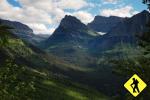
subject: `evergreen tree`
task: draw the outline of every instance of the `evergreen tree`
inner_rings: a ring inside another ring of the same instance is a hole
[[[147,5],[149,10],[150,8],[150,0],[143,0],[143,3]]]

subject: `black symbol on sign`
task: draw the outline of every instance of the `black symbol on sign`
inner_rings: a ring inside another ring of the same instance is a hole
[[[141,92],[139,90],[139,86],[138,88],[139,81],[137,79],[133,78],[132,81],[133,79],[133,84],[132,82],[131,86],[133,90],[133,93],[139,92],[137,93]]]

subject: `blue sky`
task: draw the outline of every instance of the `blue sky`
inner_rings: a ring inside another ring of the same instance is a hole
[[[89,3],[97,4],[101,5],[98,7],[99,6],[92,7],[90,11],[89,12],[95,15],[98,15],[99,14],[98,10],[99,11],[98,9],[109,8],[114,8],[118,6],[123,4],[124,5],[130,5],[136,10],[140,12],[141,11],[147,8],[146,7],[146,6],[139,1],[141,0],[120,0],[121,2],[116,3],[118,4],[113,4],[111,3],[103,5],[103,4],[105,0],[85,0]],[[21,7],[20,3],[16,0],[7,0],[8,2],[14,6],[19,7]],[[74,10],[69,9],[68,11],[70,11],[70,12]]]
[[[107,17],[111,16],[130,17],[137,13],[138,13],[147,8],[143,3],[142,5],[142,0],[1,0],[0,3],[1,8],[0,9],[0,14],[1,18],[6,19],[12,20],[19,21],[26,24],[32,28],[36,34],[51,34],[58,26],[61,20],[66,14],[70,15],[75,16],[79,19],[84,23],[86,24],[92,21],[96,15],[107,16]]]
[[[105,0],[87,0],[88,2],[101,5],[102,6],[98,7],[97,6],[92,9],[91,8],[91,13],[97,15],[99,14],[99,10],[98,9],[102,10],[103,9],[109,9],[107,8],[112,9],[119,7],[120,6],[124,6],[128,5],[132,6],[135,10],[140,12],[141,11],[144,9],[146,9],[146,6],[139,1],[141,0],[118,0],[119,2],[115,4],[110,3],[104,4],[103,4]]]

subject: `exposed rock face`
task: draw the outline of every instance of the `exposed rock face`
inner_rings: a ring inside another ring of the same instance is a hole
[[[75,17],[66,15],[65,18],[63,18],[59,26],[55,31],[44,44],[45,44],[45,47],[48,52],[52,53],[57,56],[61,57],[67,61],[71,62],[72,63],[79,64],[83,64],[83,59],[88,65],[88,61],[85,59],[89,57],[88,48],[89,48],[88,45],[89,41],[95,38],[98,34],[95,32],[91,30],[84,24],[79,20],[76,18]]]
[[[150,20],[150,16],[149,12],[144,10],[144,11],[138,14],[137,14],[130,18],[127,18],[120,22],[114,27],[106,34],[102,36],[96,37],[96,39],[95,39],[90,42],[91,48],[95,48],[96,51],[99,51],[109,49],[113,47],[117,44],[122,43],[128,43],[132,45],[136,45],[137,41],[137,36],[146,31],[147,30],[146,23],[147,25],[149,18]]]
[[[92,22],[88,24],[88,27],[92,29],[97,32],[101,32],[106,33],[108,32],[120,22],[122,22],[125,18],[118,17],[114,16],[107,17],[101,16],[96,16]]]
[[[72,41],[77,43],[77,42],[79,43],[88,42],[88,40],[98,35],[96,32],[90,30],[88,27],[75,17],[66,15],[65,18],[63,18],[59,26],[52,35],[52,37],[51,35],[47,41],[50,44],[55,44],[59,42],[61,42]]]
[[[109,31],[108,34],[124,35],[128,35],[137,34],[137,35],[141,33],[143,33],[143,30],[144,32],[147,28],[145,27],[148,22],[149,18],[150,20],[150,15],[148,11],[145,10],[143,11],[142,12],[137,14],[132,17],[125,20],[121,22]]]

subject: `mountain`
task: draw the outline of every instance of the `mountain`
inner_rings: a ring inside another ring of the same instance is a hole
[[[109,43],[105,45],[111,44],[109,46],[113,45],[112,46],[104,50],[101,54],[99,58],[99,64],[102,65],[108,66],[109,65],[113,67],[116,74],[117,73],[120,75],[124,75],[126,78],[127,81],[133,74],[137,73],[141,78],[147,82],[150,80],[150,78],[147,78],[150,74],[149,75],[150,69],[150,65],[149,67],[150,59],[150,19],[150,15],[148,11],[143,11],[140,13],[135,15],[129,19],[120,24],[113,29],[111,30],[114,30],[107,35],[112,36],[112,38],[110,38],[109,37],[110,41],[107,40]],[[144,90],[145,93],[141,95],[136,99],[145,99],[150,97],[150,95],[148,94],[147,94],[150,89],[150,88],[148,88]],[[129,96],[129,95],[124,98],[132,99],[132,96]],[[122,41],[120,44],[119,41]],[[114,43],[111,42],[115,41]],[[114,38],[113,39],[113,40],[110,39]],[[120,40],[117,39],[121,38],[120,39]]]
[[[48,38],[48,36],[46,37],[42,35],[43,36],[39,35],[35,35],[32,29],[26,25],[19,22],[6,20],[0,19],[0,25],[7,25],[15,29],[12,30],[12,32],[21,38],[31,43],[36,45],[38,43],[42,41],[43,41]]]
[[[112,71],[111,67],[101,66],[100,67],[97,63],[97,56],[93,56],[92,52],[95,48],[96,47],[91,48],[89,44],[90,44],[90,41],[94,40],[100,35],[88,28],[88,27],[75,17],[71,16],[65,16],[62,20],[59,26],[55,31],[49,38],[49,39],[44,42],[45,46],[44,50],[58,57],[63,60],[72,64],[76,67],[80,69],[84,69],[84,72],[79,73],[79,72],[74,73],[72,72],[68,73],[64,73],[67,74],[72,79],[77,81],[78,82],[89,86],[100,91],[105,94],[109,95],[110,96],[118,94],[119,93],[116,92],[121,91],[119,95],[123,93],[119,85],[122,82],[121,77],[115,75]],[[111,75],[111,79],[110,77]],[[113,80],[113,84],[112,82]],[[110,91],[111,89],[111,93]]]
[[[150,15],[148,11],[143,11],[131,17],[124,20],[119,23],[114,27],[106,34],[101,36],[98,36],[89,42],[90,51],[92,51],[92,56],[97,57],[97,62],[99,70],[97,71],[100,73],[102,73],[102,69],[100,68],[104,67],[105,68],[103,76],[107,76],[108,73],[109,71],[113,73],[114,74],[109,74],[111,73],[108,74],[114,76],[116,73],[119,73],[117,77],[117,75],[113,77],[113,82],[117,80],[118,76],[124,76],[126,77],[121,77],[122,82],[124,83],[125,81],[124,79],[131,77],[134,73],[139,73],[137,67],[143,68],[143,63],[139,62],[139,58],[143,60],[142,61],[146,58],[143,57],[142,51],[143,53],[143,49],[140,48],[138,44],[140,40],[139,41],[139,36],[143,35],[142,34],[142,33],[147,32],[147,26],[145,26],[149,23]],[[109,82],[111,80],[106,79],[105,81]],[[148,56],[149,55],[145,56],[148,57]],[[119,81],[118,84],[120,84]]]
[[[137,44],[137,40],[138,36],[142,35],[140,34],[146,31],[147,30],[146,23],[147,25],[149,18],[150,20],[150,15],[148,11],[145,10],[143,11],[142,12],[135,15],[130,18],[128,18],[120,22],[114,27],[106,34],[102,36],[96,37],[95,40],[92,40],[90,45],[93,46],[90,48],[95,48],[95,52],[100,51],[106,50],[110,49],[118,44],[124,43],[132,45],[136,45]]]
[[[97,91],[90,88],[82,85],[70,80],[64,73],[80,73],[82,70],[55,57],[41,50],[29,43],[24,41],[14,34],[11,33],[11,28],[7,29],[7,27],[1,26],[0,27],[0,81],[1,79],[0,86],[0,99],[6,100],[10,100],[14,99],[18,100],[22,99],[39,100],[43,99],[46,100],[52,99],[50,100],[84,100],[82,99],[88,100],[92,100],[90,99],[96,100],[101,99],[108,100],[108,98]]]
[[[70,41],[70,40],[78,42],[81,41],[81,42],[83,41],[87,41],[89,39],[94,38],[92,37],[99,35],[95,32],[90,30],[88,27],[75,17],[68,15],[66,15],[65,18],[63,18],[59,26],[55,31],[51,37],[50,35],[50,38],[46,41],[50,43],[52,42],[53,44],[53,41],[56,43],[60,41]]]
[[[100,16],[95,16],[94,20],[90,23],[87,25],[87,26],[97,32],[107,33],[114,27],[119,23],[123,21],[124,20],[126,19],[124,18],[113,16],[108,17]]]
[[[145,25],[147,24],[149,19],[150,19],[150,15],[148,11],[145,10],[143,11],[142,12],[135,15],[130,18],[125,20],[121,22],[115,27],[108,32],[108,34],[124,35],[126,34],[127,35],[132,35],[130,34],[139,35],[145,31],[147,29]]]
[[[74,64],[80,65],[84,66],[82,65],[86,64],[81,62],[86,62],[87,64],[92,63],[84,59],[90,59],[88,51],[88,42],[94,38],[99,35],[100,34],[98,34],[90,29],[88,27],[75,17],[66,15],[62,20],[59,26],[55,31],[49,38],[49,39],[45,41],[45,47],[46,51],[47,51],[55,55],[64,59],[64,60]]]

